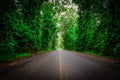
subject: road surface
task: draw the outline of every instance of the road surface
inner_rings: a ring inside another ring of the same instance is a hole
[[[77,54],[73,52],[64,50],[58,50],[50,52],[40,55],[34,57],[18,63],[12,68],[8,71],[6,72],[2,75],[0,75],[0,80],[120,80],[120,75],[119,67],[120,67],[117,63],[116,65],[114,64],[108,63],[101,60],[94,59],[86,56],[85,55]]]

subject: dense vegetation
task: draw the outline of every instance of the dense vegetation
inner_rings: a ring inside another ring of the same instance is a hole
[[[54,13],[52,10],[53,3],[42,3],[46,0],[31,0],[33,1],[27,0],[1,0],[0,3],[0,27],[0,54],[3,58],[3,56],[16,57],[16,54],[27,53],[35,52],[39,51],[44,50],[54,49],[54,36],[52,36],[55,30],[55,20],[52,18]],[[24,55],[26,54],[22,54]]]
[[[50,2],[46,0],[0,0],[0,52],[1,60],[3,56],[15,57],[19,54],[24,53],[25,56],[30,55],[25,53],[34,53],[39,51],[48,50],[52,50],[62,48],[66,49],[86,52],[95,53],[99,55],[112,56],[120,56],[120,34],[119,36],[120,30],[120,14],[119,16],[120,10],[120,2],[117,0],[72,0],[63,0],[49,0]],[[78,8],[77,10],[77,6],[78,4]]]
[[[75,3],[78,4],[79,8],[78,15],[79,13],[79,18],[78,22],[79,26],[79,32],[78,45],[76,50],[82,51],[86,51],[90,52],[97,53],[100,55],[113,56],[120,56],[120,32],[120,14],[119,16],[120,10],[120,1],[116,0],[84,0],[74,0]]]

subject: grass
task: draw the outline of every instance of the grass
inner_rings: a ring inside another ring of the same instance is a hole
[[[43,50],[36,52],[39,54],[46,53],[52,51],[54,51],[50,49],[48,50]]]
[[[10,62],[14,60],[15,58],[13,56],[9,55],[1,55],[0,58],[0,62]]]
[[[51,51],[49,50],[41,50],[43,51],[38,51],[38,53],[43,53]]]
[[[21,53],[17,54],[13,54],[15,55],[8,54],[0,55],[0,62],[11,62],[19,58],[22,58],[27,57],[31,55],[30,53]],[[36,53],[40,54],[45,53],[50,51],[52,50],[43,50]],[[35,54],[35,53],[34,52],[34,54]]]
[[[30,53],[24,53],[20,54],[16,54],[16,58],[21,58],[30,56]]]
[[[85,54],[88,54],[97,56],[101,56],[113,59],[120,59],[120,56],[108,56],[96,53],[92,52],[84,51]]]
[[[30,56],[30,53],[19,53],[21,54],[7,55],[9,54],[3,55],[1,55],[0,58],[0,62],[10,62],[15,60],[16,59],[26,57]]]
[[[97,56],[101,56],[103,55],[92,52],[84,51],[85,54],[95,55]]]

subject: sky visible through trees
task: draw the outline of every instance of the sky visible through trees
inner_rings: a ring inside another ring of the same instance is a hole
[[[60,49],[65,49],[83,52],[91,54],[95,53],[95,54],[103,56],[114,56],[112,57],[120,56],[120,14],[119,16],[120,10],[120,1],[116,0],[31,0],[0,0],[0,26],[1,24],[0,31],[0,53],[1,59],[6,57],[7,55],[7,58],[16,57],[16,55],[24,53],[35,53],[40,51],[44,51]]]

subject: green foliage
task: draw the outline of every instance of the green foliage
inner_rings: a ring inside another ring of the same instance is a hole
[[[13,54],[15,55],[8,54],[4,54],[0,56],[0,62],[9,62],[19,58],[22,58],[30,56],[30,53],[22,53],[18,54]]]
[[[120,32],[120,24],[116,23],[120,21],[120,17],[118,11],[119,13],[120,6],[118,5],[119,3],[119,1],[115,0],[114,1],[110,0],[100,0],[102,1],[96,0],[91,0],[87,1],[83,0],[73,0],[77,5],[78,3],[79,8],[78,12],[79,16],[78,22],[79,28],[79,34],[78,43],[76,45],[78,46],[77,50],[81,51],[85,51],[89,52],[96,53],[99,55],[112,56],[120,56],[120,52],[118,48],[119,46],[120,48],[119,42],[120,44],[119,30]]]
[[[41,43],[42,47],[40,47],[44,50],[48,50],[47,49],[49,50],[54,49],[54,44],[55,46],[54,42],[55,38],[54,39],[55,35],[53,34],[55,34],[56,26],[56,22],[54,18],[53,17],[54,13],[55,15],[54,11],[55,12],[52,8],[53,8],[53,3],[47,2],[49,3],[44,3],[42,6],[42,19],[43,17],[41,25],[42,24],[43,25],[42,28],[42,45]]]
[[[32,52],[37,52],[45,49],[46,50],[49,48],[50,50],[54,48],[54,37],[50,37],[54,34],[55,30],[55,22],[53,18],[54,11],[52,11],[53,4],[51,3],[46,3],[46,1],[43,5],[43,3],[45,0],[40,1],[40,0],[31,1],[31,2],[28,0],[22,1],[24,0],[13,1],[15,0],[11,0],[7,2],[3,1],[0,2],[1,6],[0,8],[0,12],[4,14],[1,15],[0,13],[0,20],[1,24],[0,33],[0,56],[6,55],[6,58],[4,57],[1,59],[4,59],[5,58],[5,61],[7,58],[10,60],[11,60],[17,55],[17,57],[29,56],[25,54],[24,55],[22,54],[20,55],[19,53],[27,52],[31,53]],[[41,11],[42,13],[42,14],[40,13]],[[53,46],[51,47],[49,47],[49,46]],[[17,52],[18,54],[16,54]],[[7,56],[8,54],[8,57]]]
[[[78,5],[78,11],[77,11],[72,7],[66,7],[66,5],[74,5],[68,0],[62,1],[62,5],[60,1],[50,2],[45,2],[49,0],[31,0],[33,1],[27,0],[1,0],[0,3],[0,27],[0,56],[6,56],[6,59],[5,57],[1,57],[1,59],[10,60],[12,60],[17,54],[18,56],[19,57],[28,56],[27,54],[23,55],[18,53],[28,52],[26,53],[30,53],[35,52],[46,50],[51,50],[59,48],[61,48],[73,50],[84,51],[93,53],[97,53],[98,55],[113,56],[120,56],[120,34],[119,36],[120,28],[120,14],[119,16],[120,10],[120,2],[116,0],[73,0],[74,3]]]

